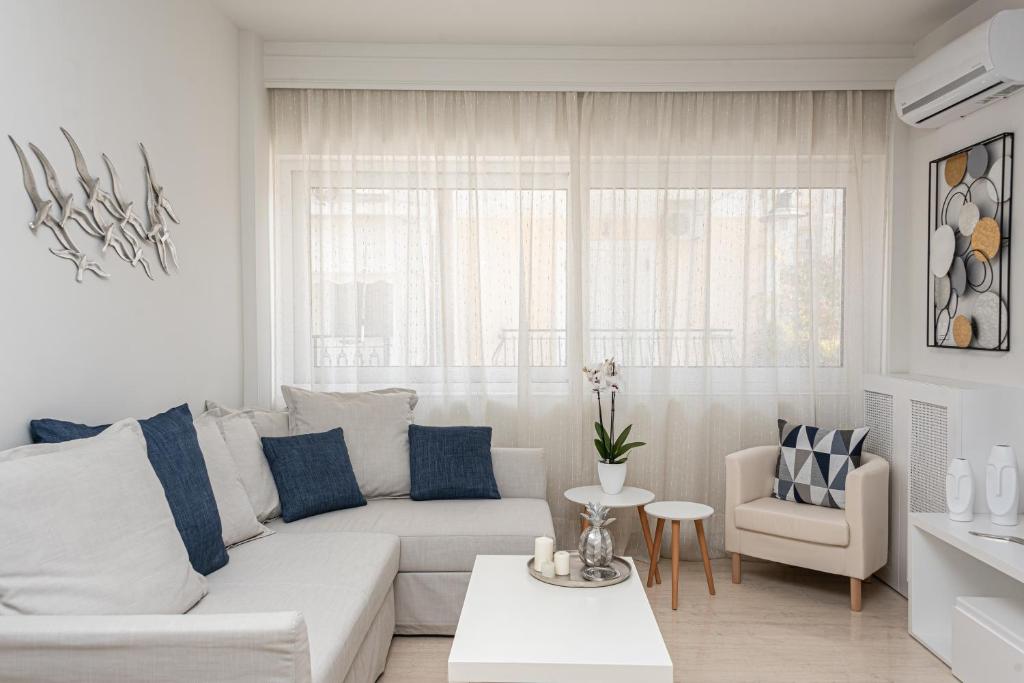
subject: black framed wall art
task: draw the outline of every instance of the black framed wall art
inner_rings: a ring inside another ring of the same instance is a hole
[[[1012,214],[1013,133],[1003,133],[932,161],[929,168],[929,197],[927,331],[927,346],[1007,352],[1010,348],[1010,253]]]

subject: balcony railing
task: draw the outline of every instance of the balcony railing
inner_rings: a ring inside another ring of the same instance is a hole
[[[737,362],[733,331],[729,329],[658,329],[622,330],[600,329],[591,330],[584,358],[591,360],[613,356],[625,365],[637,367],[648,366],[735,366]],[[314,335],[313,351],[316,367],[391,367],[392,337],[369,337]],[[561,329],[529,329],[528,334],[528,364],[533,367],[565,367],[568,358],[566,331]],[[499,335],[487,365],[491,367],[515,367],[519,365],[520,330],[504,328]]]
[[[636,367],[653,366],[735,366],[737,355],[734,348],[734,335],[731,329],[699,329],[648,329],[626,330],[598,329],[591,330],[584,358],[591,360],[614,356],[623,365]],[[558,329],[532,329],[528,331],[529,361],[532,367],[558,367],[566,365],[567,359],[566,331]],[[512,329],[502,330],[499,343],[492,357],[492,365],[500,367],[518,365],[520,350],[520,331]]]
[[[314,335],[313,340],[314,363],[316,367],[386,367],[390,365],[391,338],[387,337],[366,337]]]

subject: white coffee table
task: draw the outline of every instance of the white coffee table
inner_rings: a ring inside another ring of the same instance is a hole
[[[653,545],[653,539],[645,506],[655,500],[654,492],[641,488],[625,486],[618,494],[606,494],[599,485],[592,485],[572,488],[564,492],[564,497],[570,501],[584,506],[588,503],[598,503],[610,508],[620,508],[635,507],[639,515],[641,528],[648,553],[648,560],[653,568],[656,583],[661,584],[660,572],[657,562],[653,560],[657,555]],[[587,527],[585,520],[581,520],[581,531]]]
[[[565,588],[546,584],[529,577],[526,567],[529,556],[477,556],[448,662],[449,682],[493,682],[552,683],[585,681],[589,683],[671,683],[673,667],[635,565],[628,581],[604,588]],[[614,632],[609,641],[600,634]]]

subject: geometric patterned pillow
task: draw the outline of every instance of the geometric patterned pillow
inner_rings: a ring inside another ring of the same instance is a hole
[[[860,465],[863,442],[869,431],[867,427],[849,430],[825,430],[812,426],[791,424],[778,419],[780,451],[773,487],[772,496],[779,499],[841,509],[845,509],[846,475]]]

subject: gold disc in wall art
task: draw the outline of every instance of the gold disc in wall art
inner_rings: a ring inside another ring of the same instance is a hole
[[[988,260],[992,260],[997,254],[1000,248],[1001,242],[1001,232],[998,224],[992,217],[985,217],[978,220],[971,238],[971,245],[973,250]]]
[[[951,157],[946,160],[944,170],[944,177],[947,184],[951,187],[955,186],[963,180],[967,167],[968,156],[967,153],[961,153]]]
[[[971,321],[964,315],[960,314],[955,317],[953,321],[953,338],[956,345],[961,348],[965,348],[970,345],[973,333]]]

